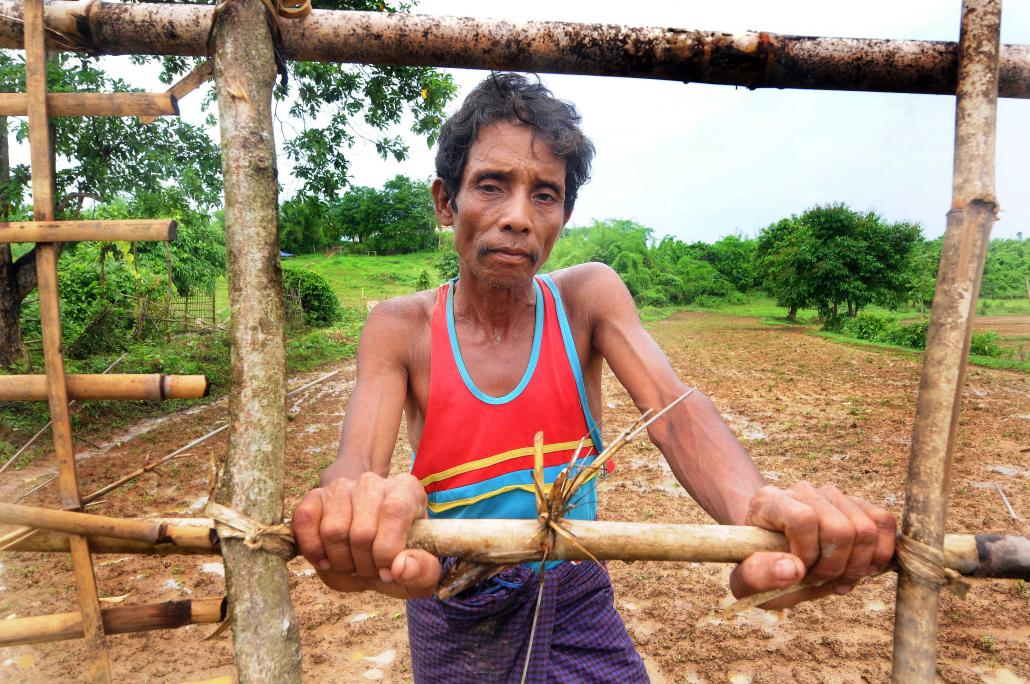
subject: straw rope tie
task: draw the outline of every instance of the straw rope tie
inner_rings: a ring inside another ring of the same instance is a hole
[[[296,544],[291,527],[283,523],[264,525],[239,512],[214,502],[209,502],[205,508],[205,513],[215,521],[219,540],[232,539],[242,539],[247,548],[266,551],[287,560],[294,558],[297,554]]]
[[[920,584],[932,588],[944,588],[963,599],[971,586],[957,572],[944,566],[944,556],[942,550],[920,542],[906,535],[899,533],[896,539],[896,559],[902,570]]]

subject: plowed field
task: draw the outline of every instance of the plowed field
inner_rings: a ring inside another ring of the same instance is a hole
[[[920,356],[840,345],[788,326],[767,326],[751,319],[705,314],[681,314],[648,326],[686,382],[709,393],[770,482],[782,485],[803,477],[818,485],[830,483],[901,513]],[[890,574],[860,584],[850,595],[810,604],[782,613],[748,612],[728,619],[719,610],[729,602],[726,565],[610,563],[618,606],[656,682],[884,682],[889,678],[895,578]],[[1021,373],[972,367],[968,375],[951,492],[948,530],[969,533],[1028,533],[1007,513],[996,488],[1001,486],[1018,516],[1030,517],[1030,377]],[[305,679],[324,682],[410,681],[403,603],[375,595],[339,595],[325,589],[303,559],[290,562],[291,586],[303,638]],[[1030,682],[1030,586],[1013,581],[976,581],[965,600],[943,596],[938,675],[942,682]],[[230,636],[203,641],[215,626],[202,625],[171,631],[109,637],[116,680],[182,683],[234,673]],[[624,450],[617,471],[599,486],[600,514],[604,519],[667,522],[710,522],[674,480],[658,451],[645,442]],[[223,590],[222,566],[216,558],[96,556],[97,580],[103,596],[122,597],[123,604],[220,595]],[[287,506],[290,510],[333,457],[354,371],[348,367],[339,376],[302,394],[290,405]],[[224,453],[227,444],[221,435],[103,500],[92,512],[122,516],[201,516],[213,459]],[[82,491],[90,491],[218,426],[225,417],[225,402],[138,426],[81,453]],[[74,583],[66,556],[7,555],[2,558],[0,618],[77,610]],[[8,648],[0,656],[0,681],[78,681],[84,650],[78,641]],[[605,378],[604,433],[609,439],[637,413],[610,373]],[[42,458],[28,468],[0,479],[0,499],[11,501],[53,471],[52,459]],[[27,504],[56,505],[53,486],[27,497]],[[409,450],[402,442],[395,451],[394,469],[406,469]],[[291,378],[294,387],[317,376]]]

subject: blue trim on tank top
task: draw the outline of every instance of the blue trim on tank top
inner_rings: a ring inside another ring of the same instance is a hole
[[[501,397],[490,396],[480,390],[474,383],[467,369],[463,360],[457,338],[453,314],[453,295],[457,278],[449,280],[446,302],[446,317],[448,333],[452,354],[460,375],[469,391],[478,399],[488,404],[495,405],[506,404],[518,397],[528,385],[533,375],[538,361],[544,324],[544,307],[542,293],[536,278],[533,282],[536,299],[535,314],[535,328],[530,357],[525,371],[518,385],[507,394]]]
[[[575,380],[582,408],[589,432],[597,453],[603,452],[603,442],[600,430],[593,418],[590,411],[582,372],[577,351],[565,310],[558,288],[549,275],[541,275],[540,278],[551,292],[554,300],[560,329],[565,349]]]

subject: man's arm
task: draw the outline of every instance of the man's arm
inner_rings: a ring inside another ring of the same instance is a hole
[[[372,589],[404,599],[430,595],[439,579],[440,565],[435,557],[421,550],[404,551],[407,532],[412,522],[426,515],[426,493],[417,479],[406,473],[388,478],[390,462],[407,394],[408,380],[407,342],[411,337],[412,316],[398,302],[377,305],[366,322],[358,348],[357,377],[346,411],[337,461],[322,474],[321,486],[308,493],[295,510],[292,525],[301,552],[328,586],[339,591],[362,591]]]
[[[706,511],[720,523],[755,525],[784,532],[790,542],[791,554],[758,553],[740,563],[730,580],[734,594],[741,596],[789,586],[803,579],[820,586],[793,594],[768,607],[780,607],[833,592],[846,593],[861,578],[879,571],[892,557],[896,522],[887,510],[844,495],[833,487],[816,489],[803,481],[785,491],[766,484],[745,450],[722,419],[711,400],[697,391],[649,428],[649,436],[666,457],[675,476]],[[574,306],[587,308],[592,344],[605,359],[640,410],[663,408],[686,391],[663,352],[641,325],[635,304],[618,274],[602,264],[579,266],[569,289]],[[604,291],[605,297],[590,296]]]

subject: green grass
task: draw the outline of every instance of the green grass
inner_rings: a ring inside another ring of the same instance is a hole
[[[390,256],[372,256],[343,254],[331,256],[320,254],[299,255],[283,261],[284,268],[307,269],[323,276],[330,284],[343,306],[362,307],[369,301],[379,301],[414,292],[420,273],[425,269],[433,285],[441,282],[435,264],[438,253],[434,250],[410,254]],[[216,286],[216,309],[219,322],[229,316],[229,304],[225,279],[221,278]]]

